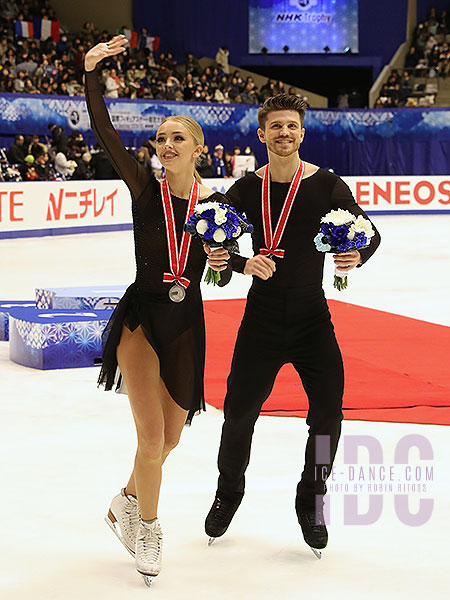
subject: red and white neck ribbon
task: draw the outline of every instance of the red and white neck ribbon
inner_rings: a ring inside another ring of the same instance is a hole
[[[273,236],[272,227],[270,200],[270,176],[269,165],[267,165],[264,172],[261,195],[263,228],[266,247],[260,249],[260,254],[267,256],[275,256],[283,259],[285,250],[278,248],[278,247],[284,232],[294,201],[299,189],[304,173],[304,163],[300,160],[298,167],[293,178],[286,197]]]
[[[192,236],[183,229],[180,248],[178,252],[178,247],[176,226],[171,196],[166,177],[160,182],[162,202],[164,211],[169,261],[170,273],[163,273],[163,283],[178,282],[185,290],[189,285],[191,281],[187,278],[182,276],[186,267],[189,254]],[[199,198],[199,183],[194,179],[191,189],[184,223],[186,224],[189,218],[193,213]]]

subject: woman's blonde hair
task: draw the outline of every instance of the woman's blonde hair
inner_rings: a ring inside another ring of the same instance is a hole
[[[179,123],[183,125],[188,131],[191,135],[196,145],[204,146],[204,134],[202,129],[199,123],[190,117],[185,115],[173,115],[164,119],[161,125],[168,121],[174,121]],[[198,170],[194,170],[194,175],[197,181],[201,184],[201,178],[197,171]]]

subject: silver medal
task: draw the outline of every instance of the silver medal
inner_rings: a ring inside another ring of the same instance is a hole
[[[185,289],[181,286],[177,284],[175,284],[170,288],[169,293],[169,297],[172,301],[177,303],[183,301],[186,295]]]

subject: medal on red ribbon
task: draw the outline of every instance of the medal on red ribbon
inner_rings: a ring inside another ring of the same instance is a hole
[[[176,227],[171,196],[166,177],[160,183],[163,208],[164,212],[168,250],[170,273],[163,273],[163,283],[174,283],[169,292],[169,298],[175,302],[180,302],[185,298],[186,290],[190,283],[189,279],[182,276],[186,267],[189,254],[192,236],[184,230],[181,238],[180,251],[178,248]],[[193,213],[199,198],[199,185],[195,178],[191,187],[185,220],[185,224]]]
[[[261,195],[263,228],[265,243],[266,247],[260,249],[260,254],[266,256],[270,257],[274,256],[280,258],[284,257],[284,249],[278,248],[286,226],[294,201],[299,189],[304,173],[304,163],[300,160],[298,167],[292,180],[273,234],[271,217],[270,196],[270,176],[269,165],[266,166],[263,178]]]

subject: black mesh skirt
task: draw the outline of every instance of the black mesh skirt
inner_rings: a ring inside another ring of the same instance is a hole
[[[120,341],[123,324],[133,332],[140,324],[147,339],[159,357],[160,365],[160,374],[172,399],[181,407],[188,411],[187,423],[190,423],[194,415],[205,409],[204,392],[205,338],[205,327],[202,300],[199,287],[189,286],[184,300],[177,304],[170,300],[167,293],[163,294],[142,292],[136,289],[136,284],[131,284],[115,309],[102,335],[102,367],[97,384],[105,386],[105,390],[111,390],[117,379],[117,365],[116,349]]]

